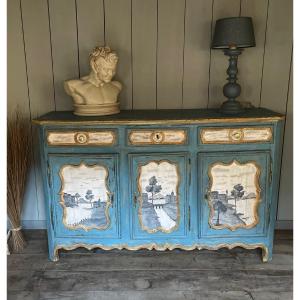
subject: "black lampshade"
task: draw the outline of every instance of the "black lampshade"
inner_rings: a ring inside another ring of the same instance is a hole
[[[250,17],[232,17],[220,19],[216,21],[215,29],[211,48],[223,49],[230,48],[230,47],[243,48],[251,47],[255,46],[255,39],[253,27],[252,18]]]

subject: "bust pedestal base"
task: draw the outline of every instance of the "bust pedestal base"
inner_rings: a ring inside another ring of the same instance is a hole
[[[120,104],[118,101],[117,103],[97,104],[85,104],[81,105],[79,104],[74,104],[74,113],[75,115],[84,116],[96,116],[109,115],[116,114],[120,112]]]

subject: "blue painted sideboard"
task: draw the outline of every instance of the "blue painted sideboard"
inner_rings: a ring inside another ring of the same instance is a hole
[[[162,250],[178,248],[188,250],[195,249],[212,249],[242,247],[249,249],[262,248],[263,262],[272,259],[274,226],[276,214],[284,116],[262,108],[253,108],[238,116],[226,116],[213,109],[173,110],[145,110],[123,111],[118,115],[95,117],[77,117],[71,112],[51,112],[33,121],[39,126],[42,167],[46,206],[49,252],[49,259],[58,261],[58,249],[72,250],[78,247],[110,249],[151,249]]]

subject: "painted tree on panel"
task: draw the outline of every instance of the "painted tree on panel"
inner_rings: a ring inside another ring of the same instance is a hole
[[[152,194],[152,203],[153,205],[154,195],[158,193],[162,190],[162,186],[157,184],[157,180],[155,176],[152,176],[149,180],[149,184],[150,185],[146,186],[146,191]]]
[[[76,203],[78,204],[78,201],[81,196],[79,193],[77,193],[74,195],[76,199]]]
[[[215,225],[219,226],[220,224],[220,212],[225,213],[227,210],[227,206],[221,201],[219,200],[215,202],[213,206],[214,209],[217,210],[218,215],[217,216],[217,220]]]
[[[92,208],[92,201],[94,197],[92,190],[87,190],[85,198],[90,201],[91,206]]]
[[[236,204],[237,200],[237,199],[241,199],[244,195],[245,191],[244,192],[244,188],[241,184],[238,184],[234,185],[232,192],[231,190],[231,195],[234,197],[235,201],[235,214],[237,214],[237,208],[236,210],[237,202]]]

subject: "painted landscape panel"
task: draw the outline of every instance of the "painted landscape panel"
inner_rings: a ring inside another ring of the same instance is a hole
[[[217,163],[212,166],[209,173],[211,182],[211,187],[209,195],[209,202],[211,211],[209,223],[215,228],[227,228],[234,230],[240,227],[245,227],[247,228],[255,226],[258,222],[257,210],[257,206],[260,199],[259,176],[260,172],[259,168],[256,164],[251,162],[243,164],[234,161],[229,164]]]
[[[167,161],[155,162],[157,161],[152,161],[140,167],[139,172],[139,180],[138,178],[140,194],[139,218],[142,228],[150,233],[159,231],[166,232],[171,232],[176,228],[179,222],[179,211],[178,198],[179,174],[177,170],[177,165]]]
[[[108,208],[110,203],[108,199],[108,191],[106,184],[107,171],[105,167],[98,165],[88,166],[83,163],[78,166],[68,165],[63,167],[60,174],[62,182],[61,199],[61,204],[64,210],[64,225],[69,228],[76,229],[82,228],[88,230],[93,228],[100,229],[104,229],[109,225]]]

